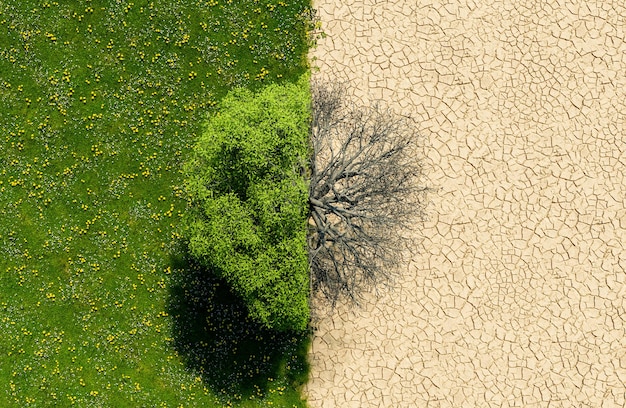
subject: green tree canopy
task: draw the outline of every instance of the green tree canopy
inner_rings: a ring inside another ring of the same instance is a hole
[[[308,188],[303,172],[307,162],[310,112],[310,95],[308,78],[304,77],[297,84],[271,85],[256,93],[243,89],[235,89],[220,102],[217,113],[210,118],[185,168],[186,190],[190,199],[190,207],[185,220],[188,243],[192,255],[228,282],[247,304],[252,317],[269,327],[280,330],[304,330],[309,321],[309,274],[307,248]]]

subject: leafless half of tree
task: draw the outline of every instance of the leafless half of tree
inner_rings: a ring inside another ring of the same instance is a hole
[[[412,229],[424,220],[427,188],[419,185],[422,168],[416,153],[417,134],[408,118],[401,117],[375,106],[371,108],[354,108],[346,105],[347,99],[343,86],[312,83],[311,153],[309,199],[311,217],[308,247],[313,291],[319,291],[334,305],[338,299],[345,297],[357,302],[364,290],[380,283],[388,283],[396,273]]]

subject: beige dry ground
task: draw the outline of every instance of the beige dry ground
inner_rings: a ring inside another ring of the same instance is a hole
[[[411,259],[396,285],[358,308],[342,305],[319,321],[311,352],[312,374],[307,390],[310,407],[626,407],[626,10],[623,0],[584,1],[562,0],[316,0],[326,37],[312,53],[316,77],[347,79],[351,94],[362,104],[381,99],[398,112],[412,115],[424,143],[429,186],[434,187],[422,244],[411,250]]]

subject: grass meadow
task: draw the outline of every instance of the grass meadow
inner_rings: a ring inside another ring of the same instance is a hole
[[[307,71],[307,13],[310,1],[241,0],[65,1],[7,0],[0,2],[0,334],[0,407],[76,406],[81,407],[304,407],[298,388],[307,378],[307,335],[270,333],[247,319],[245,310],[224,284],[190,261],[180,240],[179,222],[186,204],[182,189],[181,167],[213,106],[234,86],[259,87],[274,81],[292,81]]]

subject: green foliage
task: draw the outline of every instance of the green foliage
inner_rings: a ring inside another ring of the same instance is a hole
[[[307,184],[302,174],[308,150],[309,101],[308,78],[304,75],[297,84],[271,85],[255,94],[245,89],[236,89],[222,100],[217,114],[211,117],[185,169],[191,208],[186,219],[187,233],[191,253],[229,283],[248,306],[251,316],[268,327],[280,330],[302,330],[306,328],[309,316],[308,304],[309,286],[306,234],[308,206]]]

